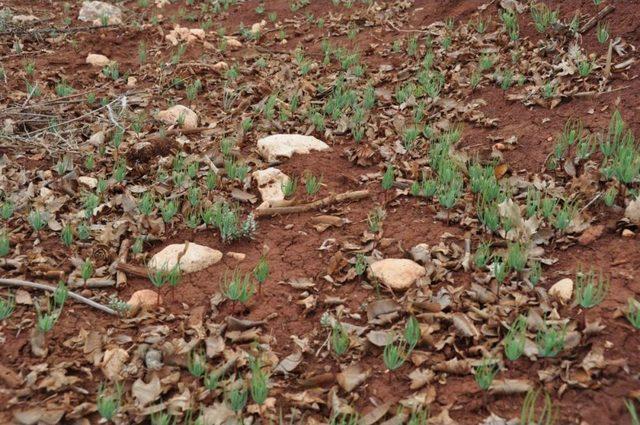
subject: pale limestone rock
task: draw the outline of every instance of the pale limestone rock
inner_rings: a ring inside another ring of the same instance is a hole
[[[197,128],[198,124],[198,117],[194,111],[182,105],[175,105],[158,113],[157,118],[165,124],[174,125],[179,124],[179,121],[182,120],[181,128],[190,129]]]
[[[78,177],[78,182],[83,185],[91,189],[92,189],[96,188],[98,181],[96,178],[88,176],[82,176]]]
[[[414,261],[407,259],[384,259],[375,262],[370,265],[370,273],[372,277],[378,279],[386,286],[393,290],[406,290],[420,278],[426,274],[426,269]]]
[[[235,37],[229,36],[225,36],[225,40],[226,46],[233,50],[234,50],[238,49],[242,47],[242,42],[241,42],[237,39]]]
[[[548,290],[549,295],[555,297],[561,301],[566,302],[571,299],[573,290],[574,284],[573,280],[569,278],[563,278],[550,287],[549,292]]]
[[[130,308],[130,313],[134,314],[138,311],[142,309],[147,311],[157,306],[162,303],[162,297],[159,297],[157,292],[150,289],[137,290],[139,291],[134,292],[127,303]]]
[[[92,53],[88,54],[85,61],[86,63],[91,65],[91,66],[103,68],[111,63],[111,61],[107,56],[100,54],[95,54]]]
[[[271,167],[264,170],[258,170],[252,173],[261,195],[263,202],[258,208],[262,208],[267,207],[275,202],[281,201],[285,199],[285,196],[282,189],[282,185],[288,182],[291,179],[279,169]]]
[[[185,252],[185,244],[175,244],[169,245],[153,256],[150,261],[148,267],[152,269],[160,269],[165,268],[171,270],[178,262],[179,257],[179,266],[182,273],[193,273],[207,268],[215,264],[220,261],[223,255],[220,251],[204,246],[193,243],[189,243]]]
[[[78,19],[85,22],[91,22],[95,25],[101,25],[103,16],[107,18],[109,25],[122,24],[122,10],[114,5],[100,1],[84,1],[79,12]]]
[[[307,154],[313,151],[323,151],[331,149],[327,144],[312,136],[293,134],[277,134],[261,138],[257,143],[257,147],[260,154],[269,161],[273,161],[278,157],[291,157],[294,153],[301,154]]]
[[[628,205],[625,210],[625,217],[629,219],[633,223],[640,226],[640,199],[636,199],[631,201]]]

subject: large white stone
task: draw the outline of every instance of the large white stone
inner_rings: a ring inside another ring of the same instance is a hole
[[[175,105],[158,113],[157,118],[165,124],[174,125],[178,124],[182,120],[181,127],[187,129],[197,128],[198,124],[198,117],[196,113],[187,107],[180,105]]]
[[[91,53],[86,58],[85,62],[95,67],[104,67],[110,64],[112,62],[111,61],[107,56],[99,54],[95,54]]]
[[[220,251],[204,246],[193,243],[189,243],[185,253],[185,244],[175,244],[169,245],[153,256],[149,262],[148,267],[156,270],[164,268],[171,269],[178,263],[179,256],[184,252],[179,261],[179,266],[182,273],[190,273],[202,270],[220,261],[223,255]]]
[[[630,201],[625,210],[625,217],[629,219],[633,223],[640,226],[640,198]]]
[[[291,179],[279,169],[271,167],[264,170],[258,170],[252,173],[261,195],[263,202],[259,208],[267,207],[274,202],[281,201],[285,199],[284,193],[281,186]]]
[[[569,278],[563,278],[550,287],[548,294],[558,299],[563,302],[567,302],[571,299],[573,290],[574,284],[573,280]]]
[[[370,275],[380,281],[388,287],[394,290],[406,290],[417,280],[426,274],[425,268],[419,264],[409,259],[385,259],[374,262],[370,266]]]
[[[270,162],[281,156],[290,157],[295,153],[302,154],[307,154],[313,151],[323,151],[331,149],[327,144],[312,136],[299,135],[295,134],[277,134],[262,138],[257,143],[257,147],[260,154]]]
[[[108,24],[114,25],[122,23],[122,13],[121,9],[114,5],[100,1],[84,1],[79,12],[78,20],[87,22],[91,22],[98,25],[102,24],[102,18],[105,17],[108,19]]]

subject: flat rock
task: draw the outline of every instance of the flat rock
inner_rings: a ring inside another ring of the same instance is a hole
[[[91,22],[97,25],[102,25],[102,18],[105,17],[108,19],[108,24],[113,25],[122,23],[122,10],[116,6],[102,1],[84,1],[79,12],[78,19],[85,22]]]
[[[187,129],[197,128],[198,124],[198,117],[196,113],[187,107],[180,105],[175,105],[158,113],[157,118],[159,120],[166,124],[173,125],[177,125],[182,120],[181,127]]]
[[[579,238],[578,237],[578,242],[582,245],[589,245],[600,237],[605,229],[605,225],[594,225],[596,226],[591,226],[585,230]]]
[[[636,199],[629,202],[628,206],[626,208],[624,213],[625,217],[629,219],[633,224],[640,225],[640,199]]]
[[[264,170],[258,170],[252,173],[257,185],[263,201],[263,203],[258,208],[267,207],[274,202],[281,201],[285,199],[284,193],[281,186],[291,179],[279,169],[271,167]]]
[[[139,291],[134,292],[127,303],[130,308],[130,312],[133,314],[137,313],[140,310],[149,310],[156,307],[162,303],[162,297],[159,297],[157,292],[150,289],[137,290]]]
[[[426,274],[425,268],[419,264],[409,259],[384,259],[375,262],[370,265],[370,273],[372,277],[380,280],[385,285],[391,289],[396,290],[406,290],[417,280]]]
[[[101,68],[106,66],[110,64],[112,62],[111,61],[107,56],[99,54],[94,54],[92,53],[87,55],[85,62],[95,67],[99,67]]]
[[[563,278],[550,287],[548,292],[550,296],[556,297],[558,299],[563,302],[567,302],[571,299],[573,290],[574,284],[573,280],[569,278]]]
[[[307,154],[313,151],[323,151],[331,149],[328,145],[315,137],[295,134],[275,134],[258,140],[257,145],[258,150],[263,157],[269,161],[273,161],[278,157],[291,157],[294,153],[303,154]]]
[[[174,267],[178,261],[179,256],[184,252],[179,261],[180,267],[182,273],[193,273],[204,269],[220,261],[223,255],[220,251],[204,246],[193,243],[189,243],[185,253],[185,244],[172,244],[167,246],[151,258],[148,267],[154,269],[160,269],[164,267],[170,269]]]
[[[98,180],[96,178],[88,176],[82,176],[78,177],[78,182],[83,185],[91,189],[93,189],[97,187]]]

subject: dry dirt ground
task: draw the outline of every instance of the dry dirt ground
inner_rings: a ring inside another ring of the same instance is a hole
[[[640,152],[632,134],[640,134],[638,60],[640,1],[545,1],[557,16],[539,32],[531,15],[543,4],[523,1],[359,1],[221,0],[111,1],[123,12],[120,19],[78,20],[82,1],[0,0],[0,183],[0,265],[2,307],[16,306],[0,324],[0,423],[99,423],[108,400],[114,401],[113,423],[253,423],[518,424],[527,394],[539,396],[530,423],[581,424],[639,424],[631,415],[640,393],[639,331],[627,316],[639,318],[638,293]],[[147,262],[166,246],[187,241],[221,251],[222,260],[194,273],[182,272],[175,287],[154,288]],[[251,173],[273,165],[298,182],[286,203],[299,206],[340,193],[366,191],[363,197],[273,216],[259,210],[261,195]],[[325,142],[331,149],[270,160],[257,151],[257,141],[272,134],[307,134]],[[374,274],[371,264],[390,257],[415,260],[423,275],[401,290]],[[258,229],[223,242],[220,226],[203,217],[224,202],[242,222],[253,212]],[[59,306],[45,290],[11,286],[11,278],[55,286],[62,280],[71,290],[119,312],[111,315],[69,297]],[[227,285],[234,270],[256,285],[255,268],[261,261],[270,268],[265,283],[244,302],[232,302]],[[524,353],[514,361],[505,355],[505,338],[522,314]],[[184,118],[164,123],[158,112],[182,104],[196,113],[199,122],[190,131]],[[591,270],[596,283],[609,282],[601,302],[588,303],[580,285]],[[556,330],[561,340],[559,352],[544,357],[540,343],[545,328]],[[126,303],[137,290],[160,291],[160,306],[154,296],[141,309]],[[492,201],[473,185],[479,164],[488,172],[483,182],[499,191]],[[570,297],[564,300],[549,288],[565,277],[575,282]],[[414,319],[420,327],[418,342],[411,348],[405,330]],[[108,65],[96,67],[85,62],[89,53],[107,56]],[[400,350],[400,366],[389,367],[389,345]],[[625,146],[607,157],[602,146],[613,139]],[[267,400],[254,394],[260,377],[267,379]],[[497,214],[496,229],[479,219],[485,210]],[[191,34],[172,42],[176,28],[202,29]],[[544,394],[556,417],[544,423]],[[322,179],[319,191],[307,190],[312,176]],[[520,248],[526,264],[519,268],[512,252]],[[142,213],[144,194],[151,194],[150,213]],[[486,391],[476,381],[496,373]],[[478,250],[487,245],[492,256],[484,263]],[[246,166],[249,174],[234,179],[234,168]],[[172,217],[162,217],[171,202],[179,207]],[[518,28],[509,32],[507,13],[512,13]],[[437,189],[431,197],[421,190],[431,182]],[[621,133],[611,128],[619,111]],[[71,230],[72,243],[63,244],[65,229]],[[206,378],[216,376],[218,383],[207,388]],[[543,212],[542,202],[550,202],[550,215]],[[371,217],[384,210],[380,223]],[[337,348],[346,339],[346,353]]]

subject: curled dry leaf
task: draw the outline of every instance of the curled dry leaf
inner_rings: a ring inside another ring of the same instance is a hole
[[[337,381],[342,388],[347,392],[350,392],[360,385],[369,377],[370,371],[365,369],[359,364],[354,364],[347,367],[343,370],[337,374]]]
[[[161,395],[162,391],[160,380],[156,374],[154,373],[148,383],[145,383],[142,379],[138,379],[132,384],[131,391],[139,407],[144,407],[154,402]]]
[[[275,368],[273,373],[281,373],[285,374],[293,372],[299,365],[303,358],[303,353],[300,351],[296,351],[288,356],[281,360]]]

